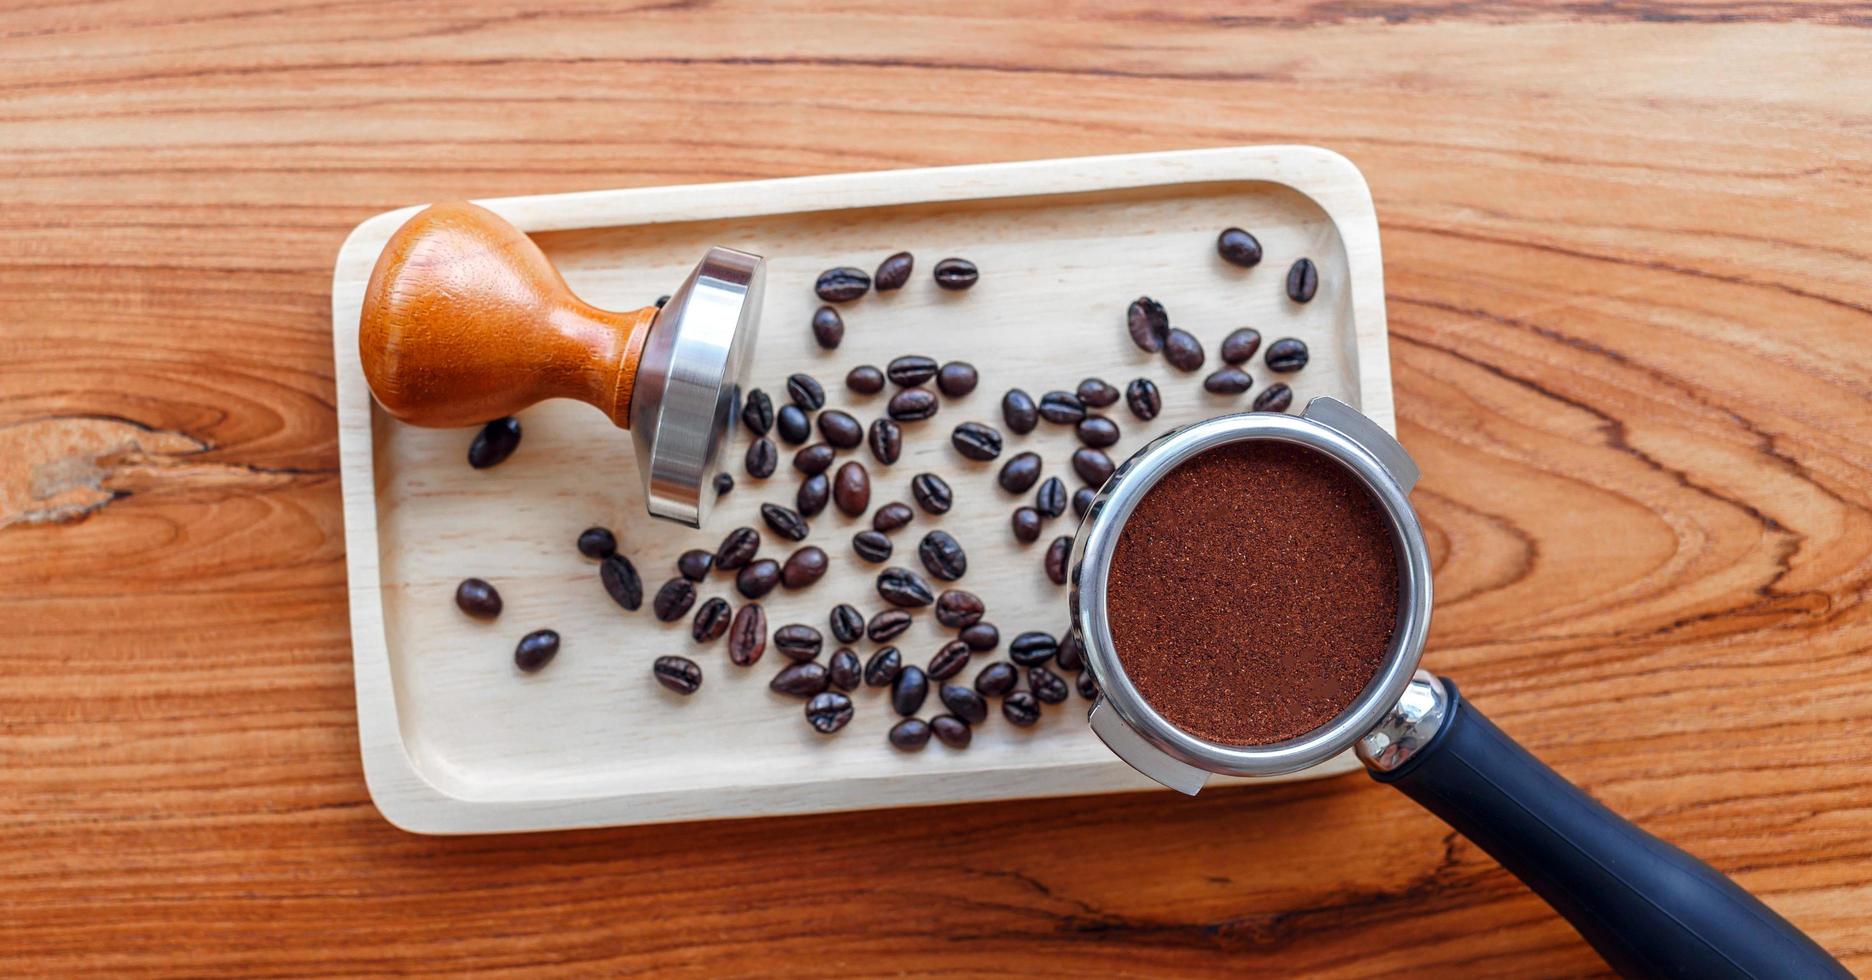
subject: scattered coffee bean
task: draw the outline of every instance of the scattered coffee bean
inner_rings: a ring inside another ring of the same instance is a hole
[[[803,373],[795,373],[786,379],[786,390],[793,403],[805,411],[817,411],[825,405],[825,395],[822,385],[811,376]]]
[[[875,395],[884,389],[885,376],[876,366],[866,364],[855,367],[846,375],[846,387],[854,393],[865,395]]]
[[[953,504],[953,492],[947,483],[935,474],[923,473],[914,477],[911,484],[912,494],[918,505],[928,514],[939,515],[947,512]]]
[[[680,575],[689,580],[699,582],[703,580],[712,568],[714,563],[714,553],[701,549],[690,549],[679,556],[676,565]]]
[[[788,444],[796,446],[805,443],[811,434],[811,422],[806,412],[797,405],[788,404],[779,408],[776,413],[775,430],[781,439]]]
[[[902,450],[902,429],[896,422],[888,418],[878,418],[871,423],[868,435],[868,443],[873,456],[881,465],[892,465],[900,458]]]
[[[971,742],[972,734],[970,727],[962,721],[950,715],[938,715],[930,721],[930,728],[936,738],[948,747],[956,749],[966,749]]]
[[[1046,704],[1059,704],[1067,699],[1069,692],[1066,682],[1057,674],[1043,666],[1032,666],[1028,673],[1028,684],[1035,698]]]
[[[770,397],[761,389],[755,388],[748,392],[742,405],[740,416],[745,426],[753,436],[759,437],[769,434],[774,422],[774,409]]]
[[[1203,388],[1212,394],[1233,395],[1244,393],[1252,387],[1252,377],[1240,368],[1231,366],[1219,369],[1209,374],[1203,381]]]
[[[1063,514],[1068,504],[1068,499],[1064,483],[1057,477],[1049,477],[1036,493],[1034,508],[1039,515],[1049,518],[1056,518]]]
[[[1252,408],[1258,412],[1286,412],[1293,402],[1293,390],[1285,383],[1276,383],[1261,392],[1255,399]]]
[[[828,410],[819,414],[817,421],[819,431],[827,443],[839,449],[854,449],[864,441],[864,428],[852,415],[840,410]]]
[[[714,490],[718,498],[728,493],[733,489],[735,482],[731,474],[724,472],[716,474],[713,482]]]
[[[843,644],[851,644],[857,642],[864,634],[865,623],[861,612],[855,607],[849,604],[842,603],[835,606],[829,614],[829,625],[831,633],[837,641]]]
[[[1205,356],[1200,342],[1191,334],[1178,328],[1172,328],[1166,336],[1165,347],[1166,358],[1173,367],[1184,372],[1192,372],[1200,369],[1204,362]]]
[[[1156,353],[1163,349],[1169,326],[1167,312],[1163,306],[1147,296],[1142,296],[1133,301],[1127,311],[1127,324],[1131,339],[1138,348],[1149,353]]]
[[[760,508],[762,518],[770,529],[781,537],[794,541],[802,541],[809,532],[809,526],[798,513],[778,505],[764,502]]]
[[[1056,585],[1065,585],[1067,581],[1068,564],[1072,545],[1072,537],[1060,536],[1053,541],[1046,552],[1045,567],[1048,578]]]
[[[1089,671],[1081,670],[1076,679],[1076,688],[1081,697],[1087,700],[1095,700],[1099,696],[1100,690],[1098,684]]]
[[[727,601],[719,597],[711,597],[699,606],[692,621],[692,638],[699,643],[711,643],[726,633],[732,617],[730,607]]]
[[[1076,394],[1080,401],[1089,407],[1098,408],[1108,407],[1116,403],[1120,396],[1118,390],[1102,379],[1094,377],[1082,380],[1076,390]]]
[[[932,576],[944,581],[954,581],[966,574],[967,564],[966,553],[957,540],[944,530],[932,530],[925,535],[918,547],[919,558]]]
[[[868,473],[860,462],[848,461],[841,465],[833,482],[833,499],[839,510],[848,516],[859,517],[869,508],[870,496],[870,483]]]
[[[914,715],[922,706],[928,694],[928,677],[923,669],[914,665],[904,665],[893,683],[891,696],[893,708],[899,715],[906,716]]]
[[[1313,262],[1307,258],[1300,258],[1290,267],[1286,280],[1286,292],[1290,299],[1297,303],[1308,303],[1314,296],[1318,287],[1318,272]]]
[[[815,517],[824,510],[830,495],[830,480],[823,472],[808,477],[802,482],[796,493],[796,509],[801,517]]]
[[[779,585],[781,577],[780,563],[775,560],[763,558],[752,561],[736,573],[736,589],[747,599],[758,599],[769,593]]]
[[[829,662],[828,669],[828,679],[831,686],[846,691],[854,690],[862,681],[862,668],[856,654],[849,649],[842,648],[835,651]]]
[[[931,659],[926,672],[931,679],[944,680],[954,676],[966,666],[972,652],[966,642],[959,639],[944,644]]]
[[[913,270],[914,260],[912,254],[906,251],[893,254],[882,261],[877,268],[874,277],[876,287],[880,292],[891,291],[902,288],[907,282]]]
[[[1262,247],[1255,237],[1243,229],[1230,226],[1219,234],[1216,247],[1220,257],[1231,264],[1248,269],[1258,264],[1262,258]]]
[[[971,687],[958,684],[945,684],[938,691],[939,699],[955,716],[971,724],[979,724],[987,719],[987,706],[983,696]]]
[[[1076,516],[1083,519],[1091,507],[1096,497],[1096,491],[1088,487],[1084,487],[1074,492],[1072,503]]]
[[[1248,362],[1259,349],[1262,339],[1261,334],[1253,328],[1245,327],[1233,331],[1224,338],[1220,348],[1221,359],[1226,363],[1232,365],[1240,365]]]
[[[842,318],[836,310],[829,306],[822,306],[812,316],[811,327],[816,341],[822,349],[831,350],[838,348],[842,341],[845,330]]]
[[[983,668],[974,678],[974,686],[977,692],[986,697],[997,697],[1005,695],[1014,689],[1019,679],[1018,672],[1008,662],[996,661]]]
[[[904,355],[891,360],[886,368],[886,376],[893,383],[901,387],[914,387],[928,382],[938,374],[938,363],[932,358],[921,355]]]
[[[472,441],[467,454],[468,461],[472,468],[481,469],[493,467],[508,458],[520,443],[522,432],[519,420],[508,416],[487,423]]]
[[[949,397],[962,397],[971,393],[978,386],[978,373],[974,366],[966,362],[952,361],[943,365],[937,374],[937,385],[942,394]]]
[[[955,629],[967,628],[979,621],[985,610],[984,602],[973,593],[956,589],[945,590],[938,598],[935,608],[935,617],[942,626]]]
[[[787,559],[782,568],[782,584],[789,589],[798,589],[808,587],[823,578],[829,566],[828,557],[824,550],[814,545],[807,545],[797,550]]]
[[[892,542],[883,532],[870,530],[858,532],[852,539],[853,550],[861,559],[874,564],[883,562],[889,559],[894,550]]]
[[[933,271],[935,281],[940,288],[953,291],[966,290],[970,288],[978,281],[979,272],[976,266],[966,259],[952,257],[937,261]]]
[[[591,527],[582,532],[577,539],[576,545],[579,552],[589,558],[600,560],[616,552],[617,544],[614,534],[608,529],[601,527]]]
[[[545,666],[556,656],[560,646],[560,636],[555,630],[543,629],[526,634],[517,644],[514,655],[515,666],[521,671],[531,673],[539,670]]]
[[[654,303],[654,304],[657,309],[662,309],[672,297],[667,294],[658,296]]]
[[[679,656],[661,656],[653,662],[653,676],[664,687],[681,695],[690,695],[696,692],[703,683],[702,669],[695,661]]]
[[[1038,419],[1038,409],[1031,396],[1021,389],[1011,389],[1003,397],[1001,405],[1004,422],[1010,430],[1018,434],[1025,434],[1030,432],[1036,427]]]
[[[951,440],[956,450],[969,459],[979,461],[989,461],[998,457],[1002,449],[1002,436],[998,431],[981,423],[965,422],[953,429]]]
[[[1021,543],[1031,543],[1037,540],[1042,530],[1042,517],[1034,507],[1020,506],[1013,511],[1011,517],[1011,528],[1013,536]]]
[[[744,567],[752,560],[759,550],[761,538],[758,532],[752,527],[738,527],[727,534],[715,554],[715,568],[724,571],[733,571]]]
[[[1019,727],[1030,727],[1038,722],[1041,712],[1040,704],[1031,693],[1024,691],[1017,691],[1010,694],[1002,701],[1001,710],[1004,719]]]
[[[1039,414],[1048,422],[1067,425],[1075,424],[1087,415],[1085,405],[1073,394],[1062,391],[1049,391],[1043,395],[1039,404]]]
[[[901,671],[901,654],[895,646],[886,646],[874,653],[866,662],[863,673],[863,680],[866,686],[879,688],[892,686]]]
[[[867,625],[865,631],[866,636],[872,641],[881,643],[893,639],[909,629],[913,621],[911,615],[903,609],[889,608],[876,613]]]
[[[808,698],[825,691],[829,685],[829,672],[825,666],[815,661],[792,663],[775,675],[769,683],[770,690],[786,695],[803,698]]]
[[[1089,415],[1076,426],[1076,435],[1085,446],[1097,449],[1108,447],[1119,441],[1121,433],[1117,425],[1108,417],[1101,415]]]
[[[836,457],[836,453],[832,446],[822,442],[805,446],[796,452],[792,461],[793,467],[800,472],[809,475],[821,474],[829,467]]]
[[[1298,371],[1305,367],[1309,359],[1309,352],[1305,342],[1295,338],[1286,338],[1276,341],[1270,345],[1265,356],[1265,361],[1269,369],[1281,373],[1289,373]]]
[[[892,727],[887,735],[889,743],[898,750],[909,752],[921,751],[930,739],[931,730],[928,724],[917,718],[905,718]]]
[[[1054,656],[1058,649],[1058,644],[1054,637],[1047,633],[1036,631],[1028,631],[1018,635],[1009,643],[1009,654],[1014,663],[1023,666],[1035,666],[1043,663]]]
[[[767,642],[767,621],[763,607],[758,603],[750,602],[743,605],[736,613],[729,629],[728,651],[731,662],[740,666],[748,666],[760,660],[764,653]]]
[[[1108,455],[1100,450],[1086,447],[1074,451],[1071,461],[1073,469],[1087,485],[1095,488],[1103,485],[1115,469],[1115,465]]]
[[[916,387],[902,389],[892,396],[887,405],[888,416],[897,421],[918,421],[930,418],[938,411],[937,396],[927,389]]]
[[[1134,380],[1127,386],[1126,395],[1127,404],[1133,415],[1141,420],[1149,421],[1157,417],[1161,410],[1162,404],[1161,395],[1158,388],[1150,379],[1141,377]]]
[[[1023,493],[1034,485],[1038,479],[1042,468],[1041,456],[1033,452],[1022,452],[1009,459],[999,472],[998,482],[1002,489],[1015,494]]]
[[[878,532],[887,533],[909,525],[915,514],[907,504],[893,501],[880,507],[873,516],[873,528]]]
[[[1076,631],[1070,627],[1061,633],[1055,657],[1057,665],[1064,671],[1079,671],[1084,665],[1084,656],[1083,645]]]
[[[871,278],[860,269],[849,267],[838,267],[821,272],[815,284],[815,293],[825,302],[848,302],[862,297],[871,287]]]
[[[765,437],[756,437],[748,446],[743,460],[747,474],[756,479],[766,479],[772,476],[777,467],[778,457],[777,448],[771,440]]]
[[[773,635],[773,645],[778,652],[795,661],[805,661],[817,659],[823,647],[823,635],[814,627],[804,624],[788,624],[777,629]]]
[[[877,576],[876,589],[881,598],[896,606],[914,608],[930,605],[935,599],[927,583],[922,577],[907,569],[893,566],[886,569]]]
[[[471,616],[484,619],[493,619],[498,617],[503,607],[503,602],[498,592],[491,584],[480,578],[468,578],[460,582],[455,593],[455,603],[462,612]]]
[[[694,584],[685,578],[677,577],[666,582],[657,592],[652,603],[653,613],[658,620],[664,622],[672,622],[681,618],[688,613],[696,599],[697,595]]]
[[[602,561],[600,565],[600,579],[606,591],[620,607],[628,611],[635,611],[641,607],[643,596],[643,584],[638,572],[624,555],[615,553]]]
[[[978,622],[961,630],[957,637],[974,652],[981,652],[991,650],[998,646],[1000,641],[998,629],[990,623]]]

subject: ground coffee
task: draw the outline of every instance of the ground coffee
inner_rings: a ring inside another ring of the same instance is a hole
[[[1145,700],[1171,723],[1197,737],[1220,743],[1257,746],[1300,736],[1330,721],[1353,701],[1379,669],[1397,620],[1398,567],[1386,517],[1355,476],[1320,452],[1288,443],[1259,440],[1234,443],[1203,452],[1167,474],[1144,496],[1120,535],[1109,572],[1107,611],[1116,654]]]

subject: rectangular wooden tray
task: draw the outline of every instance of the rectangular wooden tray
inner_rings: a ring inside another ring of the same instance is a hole
[[[1097,375],[1118,386],[1147,375],[1164,390],[1164,413],[1146,425],[1119,404],[1108,411],[1125,435],[1111,453],[1119,461],[1154,435],[1197,419],[1245,409],[1253,396],[1210,396],[1200,386],[1223,335],[1240,325],[1308,341],[1313,360],[1289,381],[1297,402],[1330,393],[1391,428],[1392,404],[1378,232],[1367,185],[1347,159],[1314,147],[1266,146],[525,197],[480,201],[535,237],[580,296],[601,308],[634,309],[673,289],[708,245],[724,244],[768,257],[768,291],[752,383],[778,395],[787,374],[804,370],[825,382],[830,402],[866,422],[882,413],[883,397],[855,397],[841,382],[847,368],[912,352],[977,364],[981,387],[907,430],[905,458],[887,469],[857,450],[874,475],[873,506],[908,497],[908,480],[922,470],[950,473],[958,504],[940,520],[924,516],[894,535],[901,563],[915,567],[915,541],[938,524],[964,543],[972,565],[960,585],[983,596],[1005,640],[1026,629],[1060,632],[1067,624],[1065,593],[1041,573],[1046,541],[1076,530],[1072,513],[1050,523],[1038,545],[1018,546],[1008,530],[1015,499],[994,485],[998,464],[967,463],[948,444],[951,427],[971,418],[1000,426],[999,397],[1012,386],[1038,395]],[[1025,731],[992,714],[964,752],[933,743],[916,755],[891,750],[883,736],[896,719],[883,692],[859,689],[855,721],[831,738],[810,731],[798,703],[766,689],[785,659],[773,653],[749,669],[691,641],[687,622],[666,625],[616,607],[572,542],[587,525],[611,526],[653,591],[688,547],[712,548],[735,525],[757,526],[760,501],[793,502],[797,475],[787,466],[765,483],[747,478],[740,460],[749,435],[739,425],[724,466],[739,482],[700,532],[646,517],[628,435],[585,405],[551,401],[523,413],[524,443],[504,465],[476,472],[463,459],[472,431],[413,429],[375,410],[358,363],[360,298],[376,255],[412,208],[377,215],[354,229],[338,256],[333,289],[334,340],[359,727],[368,788],[385,818],[412,832],[445,833],[533,830],[1114,791],[1154,786],[1113,757],[1085,726],[1086,703],[1076,695]],[[813,520],[812,539],[833,557],[832,572],[813,588],[766,598],[771,626],[803,621],[820,627],[839,600],[875,612],[874,568],[851,554],[849,537],[870,522],[828,511]],[[836,264],[868,268],[900,248],[918,257],[911,285],[845,306],[846,340],[836,353],[818,350],[808,329],[816,274]],[[1132,346],[1124,326],[1126,305],[1150,294],[1210,352],[1203,372],[1183,376]],[[1007,454],[1032,449],[1073,488],[1071,428],[1043,425],[1031,436],[1009,436]],[[452,588],[469,574],[495,582],[507,606],[495,624],[471,621],[453,608]],[[653,683],[649,663],[663,653],[687,654],[704,666],[704,688],[685,700]],[[538,675],[520,676],[510,662],[517,638],[545,626],[565,637],[559,657]],[[1263,264],[1245,271],[1219,261],[1213,240],[1226,225],[1251,229],[1266,249]],[[944,294],[929,278],[936,259],[968,256],[983,272],[973,291]],[[1284,273],[1302,255],[1319,265],[1319,295],[1305,306],[1284,297]],[[910,663],[924,664],[945,636],[926,613],[897,643]],[[728,576],[716,575],[701,590],[740,603]],[[1344,757],[1293,778],[1343,773],[1355,765]],[[789,549],[769,535],[762,554],[783,558]],[[1256,391],[1273,381],[1257,357]],[[977,655],[964,680],[997,655]]]

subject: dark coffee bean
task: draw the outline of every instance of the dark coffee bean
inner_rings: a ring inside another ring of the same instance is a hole
[[[745,604],[736,612],[729,629],[728,652],[731,661],[740,666],[748,666],[760,660],[764,653],[767,642],[767,619],[763,608],[759,603],[750,602]]]
[[[1038,479],[1042,468],[1041,456],[1033,452],[1022,452],[1009,459],[999,472],[998,482],[1002,489],[1015,494],[1023,493],[1034,485]]]
[[[989,461],[998,457],[1002,449],[1002,435],[991,427],[976,422],[966,422],[959,425],[953,430],[951,439],[955,449],[968,459],[979,461]]]
[[[914,258],[910,252],[898,252],[884,259],[877,268],[874,277],[876,287],[880,292],[891,291],[901,288],[906,284],[913,270]]]
[[[889,608],[875,614],[866,627],[866,636],[873,642],[886,642],[904,633],[914,623],[911,615],[903,609]]]
[[[823,648],[823,635],[814,627],[804,624],[788,624],[777,629],[773,635],[773,645],[778,652],[795,661],[804,661],[816,659]]]
[[[654,304],[657,309],[662,309],[672,297],[667,294],[659,295]]]
[[[865,623],[861,612],[853,605],[841,603],[835,606],[829,614],[829,626],[834,639],[843,644],[851,644],[857,642],[864,634]]]
[[[1165,347],[1165,357],[1173,367],[1184,372],[1192,372],[1201,368],[1205,359],[1204,351],[1199,341],[1191,334],[1178,328],[1172,328],[1166,336]]]
[[[772,531],[782,537],[794,541],[804,540],[809,531],[809,526],[797,513],[781,506],[765,502],[760,509],[763,520]]]
[[[922,706],[928,694],[928,676],[922,668],[914,665],[904,665],[893,683],[891,697],[894,710],[899,714],[905,716],[914,715]]]
[[[933,272],[935,281],[940,288],[953,291],[966,290],[973,286],[978,280],[979,272],[976,266],[966,259],[953,257],[943,259],[936,263]]]
[[[935,609],[935,617],[942,626],[955,629],[965,628],[979,621],[985,610],[984,602],[973,593],[955,589],[946,590],[938,597]]]
[[[1058,644],[1054,637],[1047,633],[1036,631],[1028,631],[1018,635],[1009,643],[1009,656],[1017,664],[1023,666],[1035,666],[1043,663],[1054,656],[1058,649]]]
[[[1048,578],[1056,585],[1066,585],[1068,566],[1072,544],[1072,537],[1062,536],[1055,539],[1048,548],[1045,558],[1045,567]]]
[[[1252,407],[1255,412],[1286,412],[1294,400],[1292,389],[1284,383],[1275,383],[1256,396]]]
[[[657,591],[652,603],[653,613],[659,621],[666,622],[676,621],[686,615],[695,602],[697,595],[694,583],[679,576],[668,581]]]
[[[787,377],[786,390],[793,403],[805,411],[817,411],[823,407],[825,402],[825,395],[822,385],[811,376],[803,373],[796,373]]]
[[[1101,449],[1115,444],[1120,438],[1120,431],[1117,424],[1104,415],[1089,415],[1076,426],[1076,433],[1083,445],[1096,449]]]
[[[852,539],[853,550],[862,559],[871,563],[881,563],[889,559],[894,549],[891,541],[884,533],[874,530],[857,532]]]
[[[1156,385],[1150,379],[1141,377],[1134,380],[1127,386],[1126,399],[1132,414],[1141,420],[1149,421],[1157,417],[1162,407],[1161,395]]]
[[[1155,353],[1162,350],[1169,327],[1168,317],[1164,307],[1147,296],[1141,296],[1131,303],[1127,311],[1127,324],[1130,336],[1136,346],[1149,353]]]
[[[455,593],[455,603],[462,612],[478,618],[491,619],[498,617],[504,605],[498,592],[490,583],[478,578],[466,578],[459,584]],[[639,591],[639,602],[642,597]]]
[[[714,490],[718,498],[728,493],[733,489],[735,482],[731,474],[724,472],[716,474],[713,482]]]
[[[1265,361],[1269,369],[1281,373],[1289,373],[1298,371],[1305,367],[1309,359],[1309,352],[1305,342],[1295,338],[1286,338],[1276,341],[1270,345],[1265,356]]]
[[[967,559],[965,551],[956,539],[946,531],[934,530],[927,533],[918,545],[918,555],[926,569],[935,577],[944,581],[953,581],[963,576],[967,569]]]
[[[997,697],[1005,695],[1014,689],[1019,679],[1018,672],[1008,662],[996,661],[983,668],[974,678],[974,688],[982,695],[988,697]]]
[[[846,375],[846,387],[854,393],[865,395],[873,395],[883,390],[885,379],[884,373],[874,366],[866,364],[855,367]]]
[[[939,699],[955,716],[971,724],[979,724],[987,719],[987,706],[983,696],[971,687],[958,684],[945,684],[938,691]]]
[[[1261,334],[1253,328],[1243,327],[1231,332],[1225,337],[1220,347],[1220,357],[1226,364],[1235,365],[1247,363],[1259,349],[1262,339]]]
[[[936,396],[927,389],[918,387],[902,389],[892,396],[887,405],[888,416],[897,421],[918,421],[930,418],[938,411],[938,401]]]
[[[1011,514],[1011,531],[1018,542],[1031,543],[1037,540],[1042,530],[1042,520],[1038,511],[1031,507],[1023,506],[1018,508]]]
[[[582,532],[577,539],[576,545],[579,552],[589,558],[601,560],[617,551],[617,544],[614,534],[608,529],[601,527],[591,527]]]
[[[815,284],[815,293],[825,302],[848,302],[862,297],[871,287],[871,277],[859,269],[850,267],[838,267],[821,272]]]
[[[1216,247],[1220,257],[1231,264],[1248,269],[1258,264],[1262,258],[1262,247],[1255,237],[1243,229],[1231,227],[1221,232],[1218,237]]]
[[[912,387],[924,384],[936,376],[939,370],[938,363],[932,358],[920,355],[904,355],[890,361],[886,368],[886,375],[889,380],[900,387]]]
[[[1036,427],[1038,418],[1038,408],[1031,396],[1021,389],[1011,389],[1003,397],[1001,405],[1004,422],[1010,430],[1018,434],[1030,433]]]
[[[762,389],[752,389],[747,395],[741,411],[741,419],[751,434],[757,437],[766,436],[774,425],[774,409],[770,398]]]
[[[790,664],[775,675],[769,683],[770,690],[786,695],[803,698],[808,698],[825,691],[829,685],[829,671],[823,664],[808,661]]]
[[[930,605],[935,599],[927,583],[922,577],[907,569],[893,566],[880,573],[876,581],[876,589],[879,595],[891,604],[901,607],[916,608]]]
[[[1096,491],[1088,487],[1075,491],[1072,500],[1072,505],[1077,516],[1083,519],[1091,507],[1096,497]]]
[[[763,558],[755,560],[739,570],[736,576],[736,588],[745,598],[756,599],[763,597],[779,585],[781,577],[780,564],[776,560]]]
[[[821,348],[831,350],[839,347],[844,336],[845,328],[842,318],[836,310],[829,306],[822,306],[812,315],[811,326],[815,339]]]
[[[947,512],[953,504],[953,492],[947,483],[935,474],[923,473],[914,477],[911,484],[912,494],[918,505],[926,512],[933,515],[939,515]]]
[[[1087,485],[1095,488],[1103,485],[1115,469],[1115,465],[1107,454],[1100,450],[1087,447],[1082,447],[1074,452],[1071,461],[1073,469]]]
[[[979,622],[960,631],[958,638],[973,651],[982,652],[994,649],[1000,642],[998,629],[990,623]]]
[[[747,474],[756,479],[767,479],[776,471],[778,460],[778,449],[770,439],[763,437],[757,437],[749,444],[744,457],[744,463]]]
[[[1084,652],[1082,643],[1076,631],[1068,627],[1061,635],[1055,656],[1056,663],[1063,671],[1079,671],[1084,665]]]
[[[1057,477],[1049,477],[1040,487],[1036,494],[1034,509],[1041,515],[1048,518],[1056,518],[1063,514],[1068,504],[1068,498],[1064,483]]]
[[[871,490],[868,473],[860,462],[849,461],[841,465],[833,482],[833,498],[839,510],[848,516],[859,517],[869,508]]]
[[[1241,369],[1236,367],[1224,367],[1209,374],[1203,381],[1203,388],[1212,394],[1233,395],[1244,393],[1252,387],[1252,377]]]
[[[715,557],[713,553],[700,549],[692,549],[680,555],[676,563],[679,574],[692,581],[702,581],[713,567]]]
[[[1017,691],[1010,694],[1002,701],[1001,710],[1004,719],[1019,727],[1030,727],[1038,722],[1041,712],[1040,704],[1030,692]]]
[[[761,537],[753,527],[738,527],[727,534],[715,554],[715,568],[724,571],[732,571],[745,567],[756,555],[761,544]]]
[[[1062,391],[1050,391],[1043,395],[1039,404],[1039,413],[1047,422],[1069,425],[1075,424],[1086,416],[1086,408],[1076,395]]]
[[[1082,670],[1077,677],[1075,686],[1081,697],[1087,700],[1095,700],[1099,696],[1100,690],[1098,684],[1089,671]]]
[[[807,587],[815,583],[825,575],[829,564],[826,552],[817,546],[807,545],[795,551],[785,562],[782,569],[782,584],[789,589],[798,589]]]
[[[796,493],[796,509],[801,517],[814,517],[823,511],[830,497],[830,480],[823,472],[808,477],[802,482]]]
[[[938,715],[930,721],[930,728],[936,738],[948,747],[956,749],[966,749],[971,742],[972,734],[970,727],[962,721],[950,715]]]
[[[878,531],[887,533],[901,528],[909,524],[914,517],[914,513],[908,505],[900,502],[890,502],[880,507],[873,516],[873,528]]]
[[[978,385],[978,373],[974,366],[966,362],[952,361],[942,366],[937,376],[937,385],[942,394],[949,397],[962,397],[971,393]]]
[[[805,443],[811,434],[811,422],[806,412],[797,405],[788,404],[779,408],[776,414],[775,429],[780,438],[789,445],[799,445]]]
[[[917,718],[905,718],[892,727],[888,734],[888,740],[891,745],[899,750],[909,752],[919,751],[925,747],[930,738],[931,730],[928,724]]]
[[[1057,704],[1065,701],[1069,693],[1066,682],[1057,674],[1043,666],[1032,666],[1028,673],[1028,684],[1035,698],[1046,704]]]
[[[956,675],[968,664],[972,651],[966,642],[958,639],[950,641],[940,648],[932,658],[927,669],[928,676],[933,679],[944,680]]]
[[[664,687],[681,695],[690,695],[696,692],[702,684],[703,680],[702,670],[698,664],[688,658],[677,656],[664,656],[656,659],[653,664],[653,676]]]
[[[1120,396],[1118,390],[1100,378],[1086,378],[1080,383],[1076,390],[1076,394],[1080,401],[1089,407],[1098,408],[1108,407],[1116,403]]]
[[[874,653],[866,662],[863,673],[863,680],[866,686],[879,688],[892,686],[901,671],[901,654],[895,646],[886,646]]]
[[[1286,292],[1290,299],[1297,303],[1308,303],[1314,296],[1318,287],[1318,272],[1313,262],[1307,258],[1300,258],[1290,267],[1286,280]]]
[[[828,410],[819,415],[817,421],[819,430],[826,442],[839,449],[853,449],[860,445],[864,438],[864,428],[852,415],[840,410]]]
[[[467,454],[468,461],[472,468],[481,469],[493,467],[508,458],[520,443],[522,431],[519,421],[511,417],[505,417],[487,423],[472,441]]]
[[[625,556],[614,553],[600,563],[600,579],[606,591],[620,607],[628,611],[635,611],[641,607],[643,596],[643,584],[638,572]]]
[[[560,635],[551,629],[543,629],[526,634],[515,647],[514,661],[517,668],[524,672],[535,672],[547,665],[558,653],[560,645]]]
[[[719,597],[711,597],[699,606],[692,621],[692,638],[698,643],[711,643],[726,633],[732,617],[730,607],[727,601]]]
[[[878,418],[871,423],[868,434],[868,445],[874,457],[880,464],[887,465],[893,464],[900,458],[902,450],[902,429],[896,422],[888,418]]]
[[[828,669],[828,678],[830,685],[845,691],[850,691],[859,686],[862,678],[862,668],[856,654],[849,649],[841,648],[834,653],[829,662]]]

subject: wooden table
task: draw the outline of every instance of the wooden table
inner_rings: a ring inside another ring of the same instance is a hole
[[[1368,174],[1383,222],[1401,437],[1419,458],[1441,599],[1427,660],[1557,768],[1642,824],[1728,871],[1860,971],[1872,971],[1872,608],[1872,5],[1632,2],[1564,8],[1525,4],[1210,4],[1197,8],[919,5],[577,6],[113,0],[11,5],[0,19],[0,608],[6,680],[0,689],[0,973],[537,971],[748,973],[947,972],[1545,976],[1601,969],[1572,931],[1476,848],[1363,777],[1179,798],[1157,794],[514,837],[427,839],[393,830],[370,806],[357,759],[336,464],[328,291],[333,257],[347,228],[378,209],[433,199],[1257,142],[1314,142],[1345,152]]]

